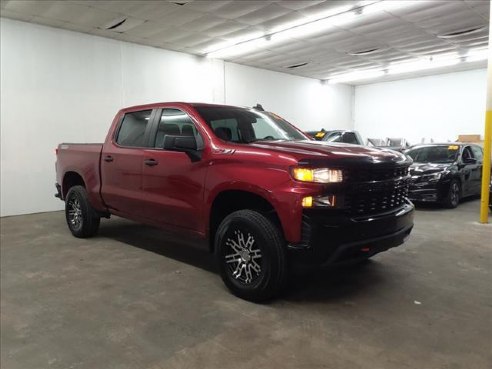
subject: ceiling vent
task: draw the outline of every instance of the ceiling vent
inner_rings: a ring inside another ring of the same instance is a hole
[[[304,62],[304,63],[297,64],[289,66],[286,67],[289,69],[293,69],[297,68],[302,67],[308,64],[308,62]]]
[[[113,30],[122,25],[126,22],[127,18],[123,18],[122,20],[116,20],[116,23],[107,25],[105,29],[108,30]]]
[[[443,39],[450,39],[457,38],[470,35],[481,32],[483,29],[484,31],[486,27],[482,25],[483,26],[477,26],[460,30],[451,32],[444,34],[439,35],[436,37]]]
[[[371,48],[360,50],[355,51],[351,51],[347,52],[348,55],[355,56],[359,56],[370,55],[378,52],[383,50],[385,50],[379,47],[371,47]]]
[[[103,26],[98,28],[101,29],[106,30],[118,33],[123,33],[140,25],[145,22],[145,20],[129,17],[120,17],[114,19]]]

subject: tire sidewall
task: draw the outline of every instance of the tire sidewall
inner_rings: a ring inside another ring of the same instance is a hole
[[[275,278],[279,274],[281,266],[280,259],[285,255],[279,255],[278,249],[271,244],[271,240],[264,234],[262,228],[254,222],[241,216],[237,212],[230,215],[220,224],[215,237],[215,249],[219,270],[222,278],[227,287],[237,296],[252,301],[261,301],[270,296],[267,296],[269,287],[276,283]],[[251,233],[255,239],[255,242],[260,250],[262,255],[261,266],[262,269],[261,274],[257,280],[250,284],[244,284],[232,277],[225,262],[225,255],[228,251],[228,247],[225,244],[228,238],[230,238],[236,229],[241,231],[244,234]]]
[[[71,232],[75,235],[82,235],[82,231],[84,227],[84,224],[86,220],[86,213],[84,210],[83,199],[78,188],[76,187],[72,187],[67,194],[65,205],[65,213],[67,224]],[[82,214],[80,226],[76,229],[71,223],[69,217],[70,203],[73,199],[77,199],[79,202],[81,208]]]
[[[74,186],[68,191],[65,202],[65,215],[67,224],[69,229],[74,236],[80,238],[84,238],[92,236],[97,233],[100,218],[92,208],[88,200],[87,193],[84,187],[80,186]],[[77,199],[79,202],[82,215],[81,218],[81,224],[78,228],[74,228],[71,223],[69,217],[69,204],[72,199]]]
[[[456,208],[459,204],[461,196],[461,187],[459,181],[455,179],[453,179],[450,184],[449,186],[448,195],[446,199],[446,206],[450,208]],[[456,194],[457,198],[456,202],[453,202],[452,197],[455,190],[455,186],[457,186],[457,192]]]

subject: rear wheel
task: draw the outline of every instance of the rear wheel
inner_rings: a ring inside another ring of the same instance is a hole
[[[221,277],[226,285],[236,296],[250,301],[259,302],[269,299],[277,295],[285,284],[287,271],[285,251],[285,242],[281,233],[277,226],[260,213],[250,210],[241,210],[228,215],[219,226],[216,234],[215,243]]]
[[[448,192],[443,202],[444,206],[448,208],[456,208],[459,204],[460,199],[461,195],[461,189],[459,181],[455,179],[453,179],[450,184]]]
[[[88,198],[86,190],[83,186],[73,186],[68,192],[65,201],[65,213],[67,224],[71,232],[75,237],[82,238],[86,238],[94,236],[98,232],[100,221],[100,217],[90,204]]]

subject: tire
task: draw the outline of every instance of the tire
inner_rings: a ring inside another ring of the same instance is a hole
[[[73,186],[68,192],[65,201],[65,215],[68,227],[73,235],[78,238],[87,238],[96,235],[98,231],[100,223],[100,217],[90,204],[88,200],[86,189],[82,186]]]
[[[285,241],[279,228],[263,215],[255,211],[249,210],[239,210],[227,216],[218,227],[215,238],[215,250],[221,276],[225,284],[233,294],[243,299],[254,302],[262,302],[277,296],[285,285],[287,277],[287,267],[285,247]]]
[[[453,179],[450,184],[449,187],[448,192],[445,197],[443,201],[443,205],[448,208],[455,208],[459,205],[461,194],[461,188],[459,180]]]

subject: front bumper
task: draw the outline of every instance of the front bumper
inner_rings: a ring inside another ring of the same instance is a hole
[[[450,180],[443,182],[433,182],[415,183],[411,183],[409,187],[408,197],[411,201],[416,202],[439,202],[443,200],[446,196],[449,189]]]
[[[327,265],[367,258],[393,247],[401,245],[409,235],[413,227],[414,205],[408,201],[401,207],[389,212],[360,217],[354,217],[338,213],[331,213],[326,211],[314,209],[306,210],[303,216],[303,224],[302,241],[297,244],[288,245],[290,257],[293,263],[299,265]]]

